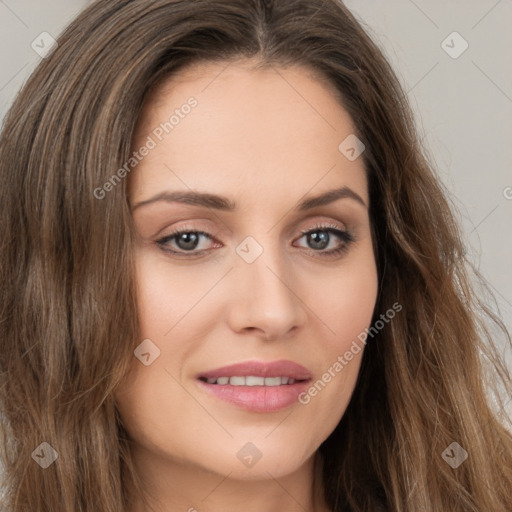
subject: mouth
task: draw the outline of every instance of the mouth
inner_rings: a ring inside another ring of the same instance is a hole
[[[289,407],[298,402],[298,397],[307,387],[312,379],[311,373],[303,366],[291,361],[282,360],[268,363],[253,361],[222,367],[202,373],[196,377],[200,387],[211,396],[245,410],[253,412],[274,412]]]
[[[296,382],[304,382],[309,379],[296,379],[286,376],[269,377],[253,376],[223,376],[216,378],[209,378],[201,377],[198,379],[209,384],[239,386],[261,386],[274,387],[279,386],[292,385]]]

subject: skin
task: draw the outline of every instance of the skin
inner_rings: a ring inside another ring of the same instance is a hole
[[[377,271],[371,237],[367,183],[362,157],[350,162],[338,149],[340,142],[355,131],[354,124],[327,82],[303,67],[253,69],[254,62],[243,60],[230,63],[199,63],[182,71],[158,87],[147,100],[136,131],[133,148],[140,148],[154,129],[193,95],[199,103],[129,174],[128,192],[138,239],[135,250],[141,341],[149,337],[161,353],[148,367],[137,361],[116,395],[120,415],[132,440],[135,465],[144,481],[149,500],[156,511],[262,512],[328,511],[319,487],[312,485],[317,449],[340,422],[354,389],[363,351],[358,354],[306,405],[298,403],[272,413],[248,412],[202,391],[195,378],[199,372],[249,360],[272,361],[286,358],[308,367],[317,381],[370,323],[377,296]],[[224,195],[238,205],[234,212],[161,201],[136,208],[137,204],[163,191],[191,190]],[[332,233],[327,247],[318,249],[300,230],[314,230],[318,223],[349,231],[356,239],[343,254],[328,258],[322,254],[345,243]],[[155,242],[179,228],[206,231],[213,239],[201,237],[196,250],[205,253],[186,259],[186,244],[169,241],[166,248],[185,253],[185,257],[177,258]],[[292,210],[301,199],[344,186],[350,187],[366,204],[347,197],[303,213]],[[264,250],[250,265],[235,250],[250,235]],[[249,441],[256,445],[263,457],[251,468],[242,464],[235,454]],[[146,510],[139,501],[129,512]]]

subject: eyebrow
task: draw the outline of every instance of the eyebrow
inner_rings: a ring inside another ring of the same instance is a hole
[[[207,193],[192,191],[164,191],[146,200],[139,202],[133,206],[132,211],[140,207],[161,201],[166,202],[175,202],[185,204],[205,207],[230,212],[236,210],[236,203],[226,197]],[[337,189],[330,190],[316,196],[310,197],[303,200],[295,207],[295,211],[303,211],[326,205],[341,199],[353,199],[365,207],[368,208],[362,197],[349,187],[345,186]]]

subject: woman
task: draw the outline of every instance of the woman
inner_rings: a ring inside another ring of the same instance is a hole
[[[478,299],[471,284],[463,245],[446,194],[422,153],[405,96],[384,57],[348,11],[338,0],[234,0],[152,1],[102,0],[85,10],[62,34],[55,49],[30,77],[6,118],[0,146],[1,241],[1,395],[5,509],[11,511],[176,511],[183,510],[350,511],[509,511],[512,491],[512,439],[497,413],[506,403],[491,404],[485,383],[493,375],[510,396],[511,379],[499,358],[484,316],[510,338],[501,321]]]

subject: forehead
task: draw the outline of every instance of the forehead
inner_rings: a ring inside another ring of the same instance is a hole
[[[203,62],[188,66],[158,85],[147,98],[136,132],[134,149],[141,146],[159,128],[165,127],[173,113],[179,122],[157,142],[156,146],[130,176],[131,190],[146,195],[164,188],[203,188],[225,194],[231,190],[239,193],[279,187],[299,196],[321,180],[324,188],[346,184],[358,188],[359,194],[366,198],[366,178],[362,159],[351,162],[337,149],[341,142],[355,132],[354,122],[342,105],[333,85],[319,73],[309,68],[296,66],[284,68],[273,66],[257,68],[254,61],[243,60],[232,62]],[[198,104],[192,109],[180,110],[192,96]]]
[[[203,92],[215,83],[223,87],[232,83],[244,84],[254,87],[261,85],[266,81],[275,86],[275,79],[279,78],[293,90],[293,83],[289,82],[290,78],[301,81],[303,87],[306,80],[310,83],[321,87],[338,101],[342,103],[342,97],[340,92],[326,74],[318,69],[308,65],[269,63],[265,63],[256,58],[237,58],[230,60],[197,60],[180,67],[171,75],[164,78],[154,85],[148,97],[152,102],[164,102],[170,91],[177,91],[181,87],[188,88],[201,85],[199,89]],[[295,90],[296,94],[301,95],[301,91]]]

